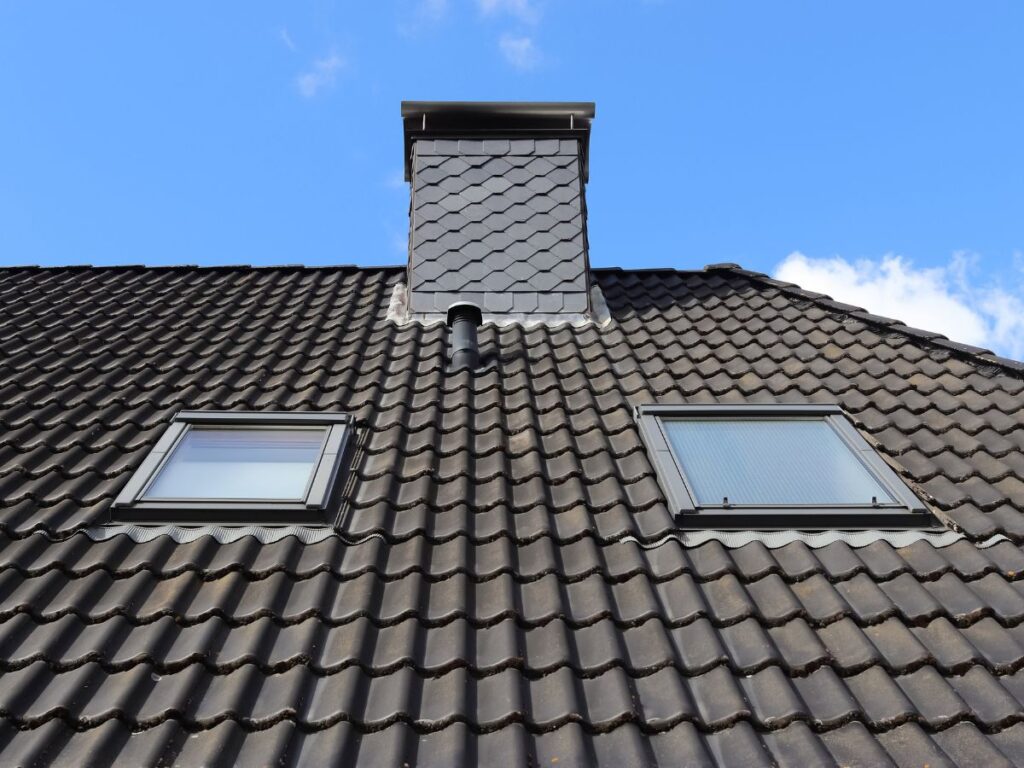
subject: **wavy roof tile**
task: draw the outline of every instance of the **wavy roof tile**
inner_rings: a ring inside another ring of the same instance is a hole
[[[727,265],[694,272],[593,270],[612,317],[605,326],[481,326],[482,369],[475,373],[446,371],[447,328],[389,322],[386,311],[401,269],[235,267],[6,269],[0,279],[0,765],[272,764],[801,765],[1022,764],[1024,753],[1024,366]],[[633,405],[651,403],[837,402],[890,464],[964,537],[949,545],[872,543],[687,545],[679,537],[633,420]],[[362,438],[349,467],[337,535],[177,539],[164,530],[137,542],[127,530],[96,537],[117,494],[178,409],[343,410],[355,414]]]

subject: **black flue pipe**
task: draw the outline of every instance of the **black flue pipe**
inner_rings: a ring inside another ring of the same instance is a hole
[[[447,323],[451,330],[451,347],[450,370],[475,369],[479,362],[479,355],[477,329],[482,322],[482,312],[477,305],[470,303],[456,303],[449,308],[447,314]]]

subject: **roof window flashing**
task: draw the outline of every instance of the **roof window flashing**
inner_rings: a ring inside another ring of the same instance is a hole
[[[349,414],[317,413],[183,411],[177,415],[114,502],[113,520],[133,522],[155,522],[301,524],[327,524],[326,513],[351,427]]]
[[[936,522],[924,504],[870,446],[837,405],[647,405],[636,408],[637,421],[660,483],[682,529],[751,529],[762,530],[885,529],[936,526]]]

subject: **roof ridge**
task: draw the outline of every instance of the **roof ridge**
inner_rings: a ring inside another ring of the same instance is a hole
[[[259,271],[287,270],[304,271],[350,270],[367,271],[405,270],[405,265],[376,265],[334,264],[312,265],[296,263],[269,264],[265,265],[240,263],[236,264],[190,264],[186,263],[157,265],[137,264],[89,264],[58,264],[54,265],[18,264],[0,266],[0,271],[40,271],[97,270],[132,271],[144,270],[149,271],[172,271],[176,270],[191,271],[236,271],[240,270]]]
[[[681,269],[669,266],[661,267],[625,268],[617,266],[591,267],[591,272],[641,273],[654,273],[669,272],[679,274],[701,274],[706,272],[710,268],[717,268],[725,266],[740,266],[733,264],[714,264],[698,269]]]
[[[984,365],[1002,367],[1019,376],[1024,374],[1024,362],[997,355],[990,350],[954,341],[939,333],[913,327],[897,319],[874,314],[861,307],[840,302],[825,294],[806,290],[795,284],[775,279],[768,274],[746,269],[735,263],[707,264],[702,271],[726,271],[735,273],[778,289],[784,293],[806,299],[828,310],[849,315],[865,323],[901,333],[919,342],[923,342]]]

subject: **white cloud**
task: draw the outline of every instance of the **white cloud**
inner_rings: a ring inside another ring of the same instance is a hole
[[[296,86],[303,97],[310,98],[316,96],[323,88],[331,86],[335,82],[338,72],[344,68],[346,63],[337,53],[333,52],[326,57],[315,60],[309,70],[299,75],[296,79]]]
[[[436,26],[445,20],[449,13],[450,7],[449,0],[417,0],[413,5],[404,5],[405,11],[401,14],[402,20],[398,26],[398,30],[401,35],[408,37],[415,37]]]
[[[531,38],[527,36],[518,37],[506,34],[499,39],[499,50],[508,63],[518,70],[530,70],[538,66],[542,58],[540,51]]]
[[[484,15],[496,15],[500,13],[506,13],[517,18],[521,21],[528,23],[536,23],[540,17],[540,9],[530,0],[477,0],[478,7]]]
[[[282,27],[279,31],[280,37],[285,46],[292,51],[297,51],[297,46],[286,28]]]
[[[813,291],[824,293],[839,301],[862,307],[873,313],[898,319],[911,326],[940,333],[953,340],[986,348],[1016,359],[1024,358],[1024,284],[979,284],[971,277],[978,258],[958,252],[946,266],[916,268],[912,262],[897,255],[887,255],[878,260],[864,259],[849,261],[841,257],[812,258],[795,251],[776,267],[775,277]]]
[[[449,8],[449,4],[448,0],[420,0],[417,6],[416,13],[424,20],[436,22],[444,18],[447,13]]]
[[[397,168],[387,175],[384,181],[384,186],[391,189],[396,189],[407,190],[407,183],[404,176],[404,168]]]

